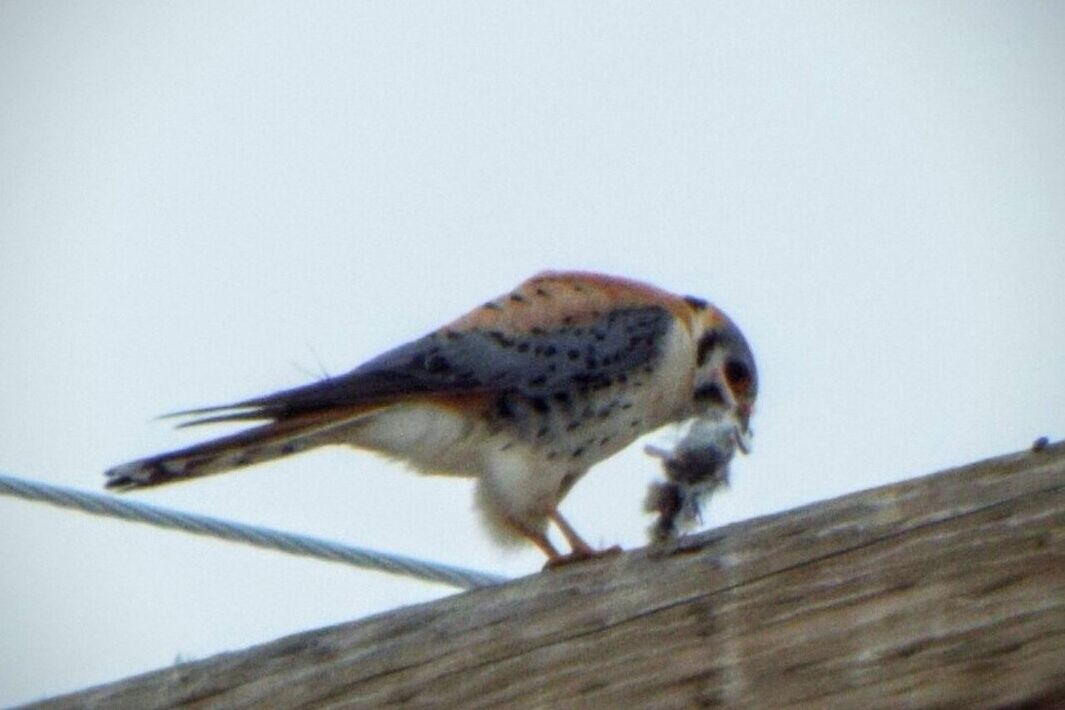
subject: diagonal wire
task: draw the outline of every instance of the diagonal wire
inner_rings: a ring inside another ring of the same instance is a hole
[[[0,473],[0,495],[7,495],[73,509],[92,514],[123,519],[252,545],[264,548],[406,576],[466,589],[490,586],[508,581],[505,577],[463,568],[454,567],[337,543],[312,537],[228,521],[201,515],[167,509],[129,500],[21,479]]]

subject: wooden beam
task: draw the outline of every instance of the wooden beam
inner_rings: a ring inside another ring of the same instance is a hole
[[[501,587],[475,591],[151,673],[40,703],[40,707],[158,708],[175,706],[280,708],[434,703],[454,707],[673,706],[784,707],[981,707],[1065,705],[1065,443],[965,466],[691,536],[670,553],[638,550],[616,557],[536,574]]]

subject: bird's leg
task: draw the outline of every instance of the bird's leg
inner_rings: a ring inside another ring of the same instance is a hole
[[[548,565],[561,564],[567,558],[555,546],[543,532],[510,518],[506,518],[505,523],[523,537],[527,539],[542,551],[548,558]]]
[[[590,557],[594,556],[596,551],[583,539],[561,514],[557,509],[553,509],[548,515],[548,518],[554,522],[571,547],[574,554],[586,557]]]
[[[539,548],[548,558],[548,565],[557,564],[564,560],[566,556],[562,555],[546,535],[537,531],[532,532],[526,532],[525,536]]]
[[[620,553],[622,548],[616,546],[603,550],[596,550],[587,543],[566,520],[557,509],[552,509],[548,514],[548,518],[554,522],[573,550],[567,555],[549,559],[546,567],[556,567],[561,565]]]

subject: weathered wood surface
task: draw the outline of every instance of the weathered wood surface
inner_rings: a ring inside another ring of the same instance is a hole
[[[1011,455],[707,532],[687,540],[683,550],[658,558],[644,550],[535,575],[497,588],[475,591],[144,675],[42,703],[43,707],[157,708],[170,706],[285,708],[438,704],[456,707],[513,706],[684,707],[696,705],[759,707],[1065,707],[1065,444],[1041,450]]]

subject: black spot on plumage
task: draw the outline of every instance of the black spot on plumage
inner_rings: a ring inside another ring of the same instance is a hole
[[[609,376],[601,373],[580,373],[571,377],[572,381],[578,385],[578,389],[582,388],[585,392],[593,388],[600,389],[611,384],[611,380]]]
[[[578,447],[572,451],[572,458],[578,458],[583,455],[584,451],[585,451],[584,447]]]
[[[484,304],[482,308],[489,310],[500,310],[500,306],[494,302],[489,301]]]
[[[583,420],[575,420],[566,425],[566,432],[571,432],[576,430],[583,424]]]
[[[529,379],[527,384],[531,387],[538,387],[544,385],[546,382],[546,376],[542,375],[537,376]]]
[[[564,495],[575,483],[577,479],[577,474],[574,472],[568,472],[561,478],[559,489],[560,495]]]
[[[505,420],[514,419],[515,413],[507,395],[502,395],[497,398],[495,403],[496,413],[499,418]]]
[[[550,431],[549,426],[543,425],[538,429],[537,434],[537,438],[544,438]]]
[[[693,397],[696,401],[717,404],[724,404],[725,398],[719,386],[715,382],[698,387],[693,393]]]
[[[550,411],[550,406],[544,398],[540,397],[534,397],[529,400],[531,406],[537,413],[544,414]]]
[[[529,343],[525,342],[522,342],[517,345],[517,349],[519,353],[524,353],[529,351],[530,347]]]
[[[457,382],[467,386],[477,386],[481,384],[480,380],[476,376],[474,372],[470,370],[466,370],[458,373],[455,377]]]
[[[296,447],[294,443],[289,442],[281,446],[281,453],[284,455],[289,455],[295,453]]]
[[[193,470],[211,462],[213,458],[209,456],[199,456],[188,459],[182,469],[183,473],[187,473]]]
[[[579,359],[581,355],[580,351],[576,349],[570,349],[567,351],[567,355],[570,360],[575,361]]]
[[[684,302],[696,310],[702,310],[708,307],[708,302],[702,299],[690,295],[683,297]]]
[[[569,394],[565,392],[558,392],[552,395],[552,396],[555,401],[565,406],[570,406],[571,400]]]
[[[703,335],[698,344],[697,351],[697,365],[700,366],[704,365],[711,352],[715,349],[719,341],[719,337],[718,333],[714,331],[710,331]]]
[[[546,335],[546,331],[540,327],[534,327],[530,329],[530,333],[536,336],[541,336]]]
[[[547,297],[549,296],[549,292],[548,292],[542,288],[538,287],[535,290],[536,295],[542,297]]]
[[[436,374],[442,374],[450,371],[452,368],[450,361],[445,357],[441,355],[431,355],[428,359],[425,365],[427,371]]]
[[[547,357],[551,357],[557,354],[558,350],[554,345],[548,345],[543,348],[543,355]]]
[[[524,303],[526,299],[522,295],[515,293],[511,293],[509,299],[513,302],[520,303]]]

